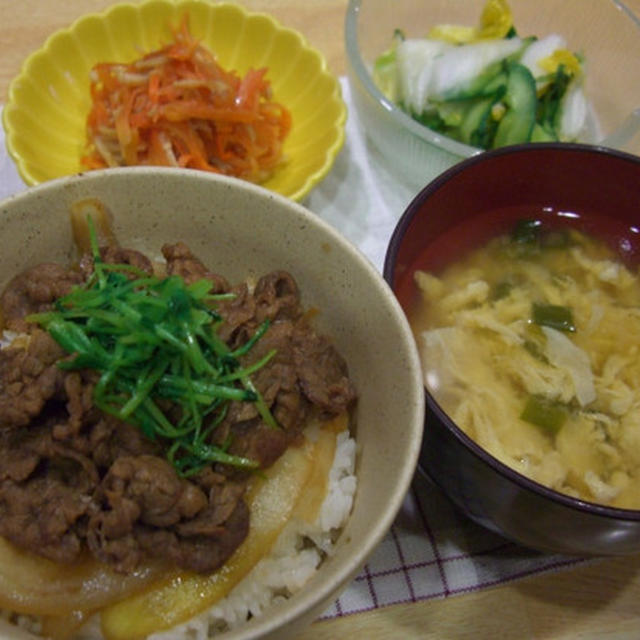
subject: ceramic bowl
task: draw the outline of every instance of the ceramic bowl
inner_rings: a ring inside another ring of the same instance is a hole
[[[464,160],[427,185],[409,205],[393,233],[385,259],[384,276],[398,296],[406,312],[416,291],[412,276],[417,262],[437,271],[459,256],[501,233],[507,233],[520,218],[553,219],[604,239],[632,268],[640,266],[640,241],[638,204],[640,200],[640,157],[584,145],[541,144],[507,147]],[[465,514],[487,528],[530,548],[553,552],[582,555],[622,555],[640,552],[640,511],[601,506],[558,493],[531,480],[508,467],[482,449],[457,426],[428,391],[426,421],[419,467],[424,475],[434,481]]]
[[[140,167],[105,170],[50,181],[0,203],[0,286],[4,286],[11,274],[45,260],[68,262],[74,253],[68,210],[73,203],[88,198],[98,199],[111,214],[115,236],[131,247],[156,252],[166,240],[183,240],[212,270],[226,275],[231,283],[278,268],[289,270],[298,281],[304,306],[317,308],[317,329],[330,335],[345,359],[359,395],[355,428],[358,487],[351,515],[335,549],[304,588],[290,599],[221,639],[289,638],[304,624],[319,616],[354,576],[391,525],[409,487],[417,461],[424,419],[424,403],[418,355],[405,316],[386,282],[366,258],[332,228],[302,206],[282,196],[246,182],[195,171]],[[385,483],[379,483],[381,469],[385,470]]]
[[[338,79],[329,72],[323,55],[310,46],[303,35],[282,25],[268,15],[251,12],[236,4],[205,2],[201,0],[148,0],[139,4],[118,3],[102,13],[83,16],[70,26],[51,35],[40,49],[26,59],[18,76],[12,81],[3,114],[7,148],[25,182],[30,185],[81,171],[80,159],[85,145],[85,121],[90,108],[89,71],[98,62],[131,62],[146,52],[159,48],[171,39],[170,25],[177,24],[184,14],[188,14],[191,33],[213,52],[222,66],[243,74],[250,68],[267,67],[275,100],[283,103],[291,111],[293,124],[283,150],[289,160],[262,185],[267,188],[299,201],[328,173],[344,141],[346,112]]]
[[[401,0],[391,3],[380,0],[350,0],[345,18],[345,42],[351,95],[362,128],[388,165],[400,179],[418,188],[455,163],[482,151],[439,134],[412,119],[382,94],[374,84],[372,75],[373,61],[390,46],[394,28],[402,29],[408,37],[424,37],[433,25],[448,24],[477,25],[486,0],[453,1],[447,0]],[[525,0],[510,0],[514,23],[521,36],[535,35],[541,37],[555,33],[563,35],[573,51],[582,52],[586,59],[585,91],[592,104],[596,119],[592,139],[580,142],[597,143],[628,152],[640,153],[640,83],[636,82],[637,67],[635,63],[640,57],[640,18],[622,2],[614,0],[586,4],[580,0],[542,0],[536,3]]]

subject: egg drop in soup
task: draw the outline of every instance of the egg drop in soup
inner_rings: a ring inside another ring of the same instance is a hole
[[[640,508],[640,362],[640,281],[637,268],[624,263],[605,242],[575,229],[557,229],[537,220],[521,219],[510,233],[501,235],[462,256],[460,260],[436,271],[417,269],[412,276],[419,292],[408,313],[423,362],[425,385],[442,408],[469,437],[503,463],[539,483],[578,499],[623,508]]]

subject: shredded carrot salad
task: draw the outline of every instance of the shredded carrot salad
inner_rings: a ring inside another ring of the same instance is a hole
[[[185,18],[173,32],[173,42],[129,64],[99,63],[91,70],[91,87],[92,107],[87,120],[87,149],[81,163],[90,169],[130,165],[156,165],[194,168],[238,177],[254,182],[263,182],[284,159],[283,143],[291,127],[291,115],[285,106],[273,101],[266,68],[251,69],[241,78],[236,72],[223,70],[211,53],[192,37]]]

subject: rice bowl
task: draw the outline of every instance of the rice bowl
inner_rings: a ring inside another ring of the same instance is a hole
[[[353,494],[353,510],[332,550],[300,591],[284,601],[281,581],[272,584],[273,601],[283,601],[248,623],[223,634],[225,638],[284,637],[319,615],[360,567],[371,550],[382,537],[400,505],[413,474],[421,431],[423,404],[417,357],[403,314],[376,270],[334,231],[298,205],[257,187],[236,181],[180,171],[135,169],[100,172],[43,185],[3,203],[3,222],[9,225],[2,237],[9,238],[12,226],[29,244],[16,252],[6,251],[0,259],[0,270],[4,275],[36,262],[43,253],[54,259],[68,260],[70,237],[63,221],[54,227],[56,231],[46,237],[38,231],[52,215],[66,217],[70,203],[89,196],[100,198],[114,215],[116,236],[128,238],[131,246],[148,247],[157,238],[182,238],[196,251],[233,278],[282,266],[298,276],[307,303],[318,309],[318,326],[330,332],[348,363],[356,386],[361,392],[353,441],[343,443],[351,452],[337,483],[341,490],[329,495],[347,508]],[[383,490],[374,482],[381,465],[394,471]],[[229,608],[221,614],[229,623],[244,604],[228,601]],[[255,236],[256,217],[270,216],[259,239]],[[371,346],[381,370],[375,381],[371,379]],[[374,297],[375,314],[366,311],[357,301]],[[201,634],[210,626],[207,620],[192,621]],[[326,535],[315,538],[323,556],[327,542]],[[33,231],[25,236],[19,229],[27,218]],[[314,565],[319,557],[317,549],[304,554]],[[350,472],[354,451],[357,492]],[[289,561],[283,550],[278,574]],[[130,213],[124,218],[117,214],[124,208]],[[211,246],[215,237],[215,253]]]

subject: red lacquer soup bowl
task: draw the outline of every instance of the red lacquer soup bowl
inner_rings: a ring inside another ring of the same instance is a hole
[[[412,273],[418,268],[438,271],[462,254],[513,228],[517,220],[536,218],[551,227],[572,227],[604,240],[630,269],[637,272],[640,261],[640,161],[638,157],[598,147],[569,144],[542,144],[510,147],[487,152],[459,163],[427,185],[411,202],[398,223],[389,243],[383,274],[407,313],[418,294]],[[581,555],[622,555],[640,552],[640,511],[605,506],[561,494],[526,477],[492,457],[461,430],[426,389],[427,411],[419,468],[470,518],[490,529],[525,546],[545,551]]]

